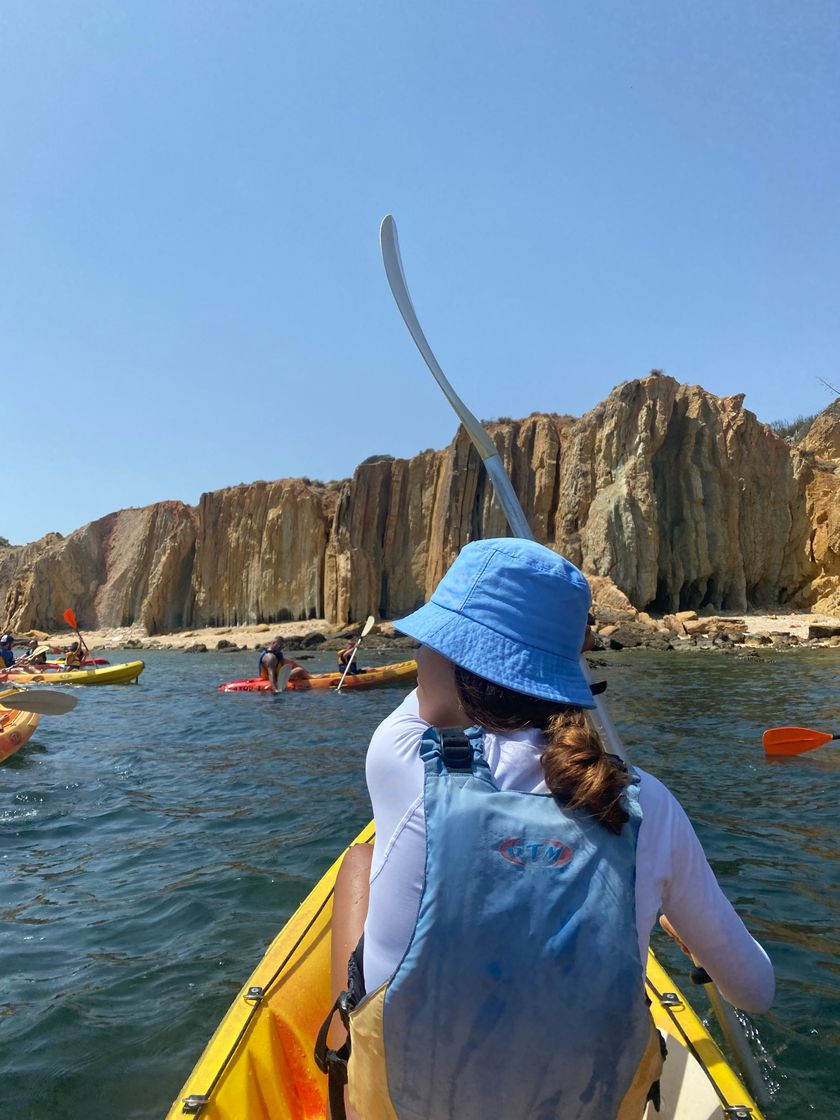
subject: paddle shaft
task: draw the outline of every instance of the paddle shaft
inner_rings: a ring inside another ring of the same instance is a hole
[[[388,215],[383,220],[380,233],[382,255],[386,273],[394,298],[412,337],[431,372],[467,431],[486,468],[492,483],[496,497],[515,536],[533,541],[534,536],[512,484],[491,437],[455,392],[435,358],[418,320],[409,294],[400,256],[396,225],[392,216]],[[626,760],[626,751],[602,699],[596,695],[592,697],[596,708],[588,715],[609,753]],[[585,679],[591,683],[591,673],[585,658],[581,654],[580,663]]]
[[[79,640],[80,650],[80,668],[88,656],[92,659],[92,652],[87,646],[82,637],[76,618],[75,613],[72,608],[68,608],[64,613],[65,620],[75,631]],[[94,668],[95,666],[95,658],[94,660]]]
[[[354,660],[360,644],[361,642],[361,638],[359,638],[354,645],[353,649],[342,674],[340,681],[336,688],[336,692],[340,691],[346,677]]]
[[[354,646],[338,685],[335,692],[339,692],[349,671],[362,640],[370,631],[374,623],[374,617],[369,615],[361,633]]]
[[[488,471],[498,500],[513,532],[527,539],[534,539],[523,510],[494,445],[488,434],[455,392],[437,362],[416,316],[406,282],[400,255],[396,225],[392,216],[388,215],[382,221],[380,233],[381,250],[387,278],[399,310],[425,362],[468,432]],[[594,695],[595,713],[589,716],[609,751],[626,760],[626,752],[601,698]],[[741,1044],[733,1047],[736,1057],[743,1062],[742,1069],[748,1081],[760,1085],[763,1081],[739,1021],[733,1014],[725,1027],[741,1034]],[[589,667],[582,654],[580,660],[586,680],[590,680]]]

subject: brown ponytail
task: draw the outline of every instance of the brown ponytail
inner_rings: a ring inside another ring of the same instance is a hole
[[[629,816],[623,802],[623,793],[630,779],[621,762],[605,752],[598,734],[588,726],[582,709],[523,694],[488,681],[458,666],[454,666],[454,677],[460,703],[468,718],[480,726],[495,732],[507,732],[534,727],[544,732],[546,743],[541,758],[546,784],[557,802],[564,807],[585,810],[612,833],[619,833]]]

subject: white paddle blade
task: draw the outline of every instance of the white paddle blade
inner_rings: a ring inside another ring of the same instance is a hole
[[[369,615],[361,632],[360,639],[366,637],[370,632],[375,624],[375,616]]]
[[[285,662],[278,671],[277,676],[277,684],[278,692],[284,691],[289,682],[293,670],[293,666]]]
[[[486,459],[497,453],[495,445],[478,420],[458,397],[442,370],[426,338],[418,319],[409,293],[400,255],[396,224],[393,216],[387,215],[382,221],[380,231],[381,252],[388,282],[396,303],[410,333],[427,366],[464,425],[482,459]]]
[[[0,705],[5,708],[35,713],[45,715],[59,715],[64,714],[74,709],[78,702],[77,697],[63,692],[44,689],[45,690],[24,690],[16,691],[10,694],[0,694]]]

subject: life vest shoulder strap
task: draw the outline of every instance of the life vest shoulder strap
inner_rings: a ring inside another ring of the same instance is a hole
[[[476,725],[466,729],[429,727],[424,733],[421,740],[420,754],[427,771],[442,776],[446,775],[455,776],[470,775],[492,785],[492,779],[483,750],[483,730]]]

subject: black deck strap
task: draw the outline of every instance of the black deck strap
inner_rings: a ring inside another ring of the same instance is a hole
[[[472,747],[469,739],[461,729],[453,728],[439,729],[442,759],[448,770],[459,772],[472,771]]]
[[[346,1120],[344,1089],[348,1079],[347,1066],[350,1053],[350,1039],[336,1051],[327,1045],[327,1036],[334,1014],[338,1011],[343,1022],[346,1027],[348,1020],[347,998],[350,993],[342,992],[335,1002],[319,1031],[314,1048],[314,1055],[317,1066],[328,1078],[328,1094],[331,1120]]]
[[[661,1111],[661,1076],[650,1087],[646,1100],[651,1103],[657,1113]],[[668,1050],[665,1038],[661,1032],[657,1029],[657,1033],[659,1037],[660,1052],[662,1057],[663,1063],[667,1060]]]
[[[318,1068],[328,1076],[328,1091],[331,1120],[346,1120],[344,1088],[348,1080],[348,1062],[351,1051],[351,1041],[349,1035],[349,1015],[366,995],[363,967],[364,938],[363,934],[348,961],[348,989],[340,993],[319,1031],[314,1048],[314,1056]],[[326,1042],[332,1019],[337,1011],[348,1034],[347,1041],[337,1050],[330,1048]]]
[[[593,695],[599,695],[606,691],[608,682],[604,680],[605,681],[594,682],[590,683],[590,690]]]

